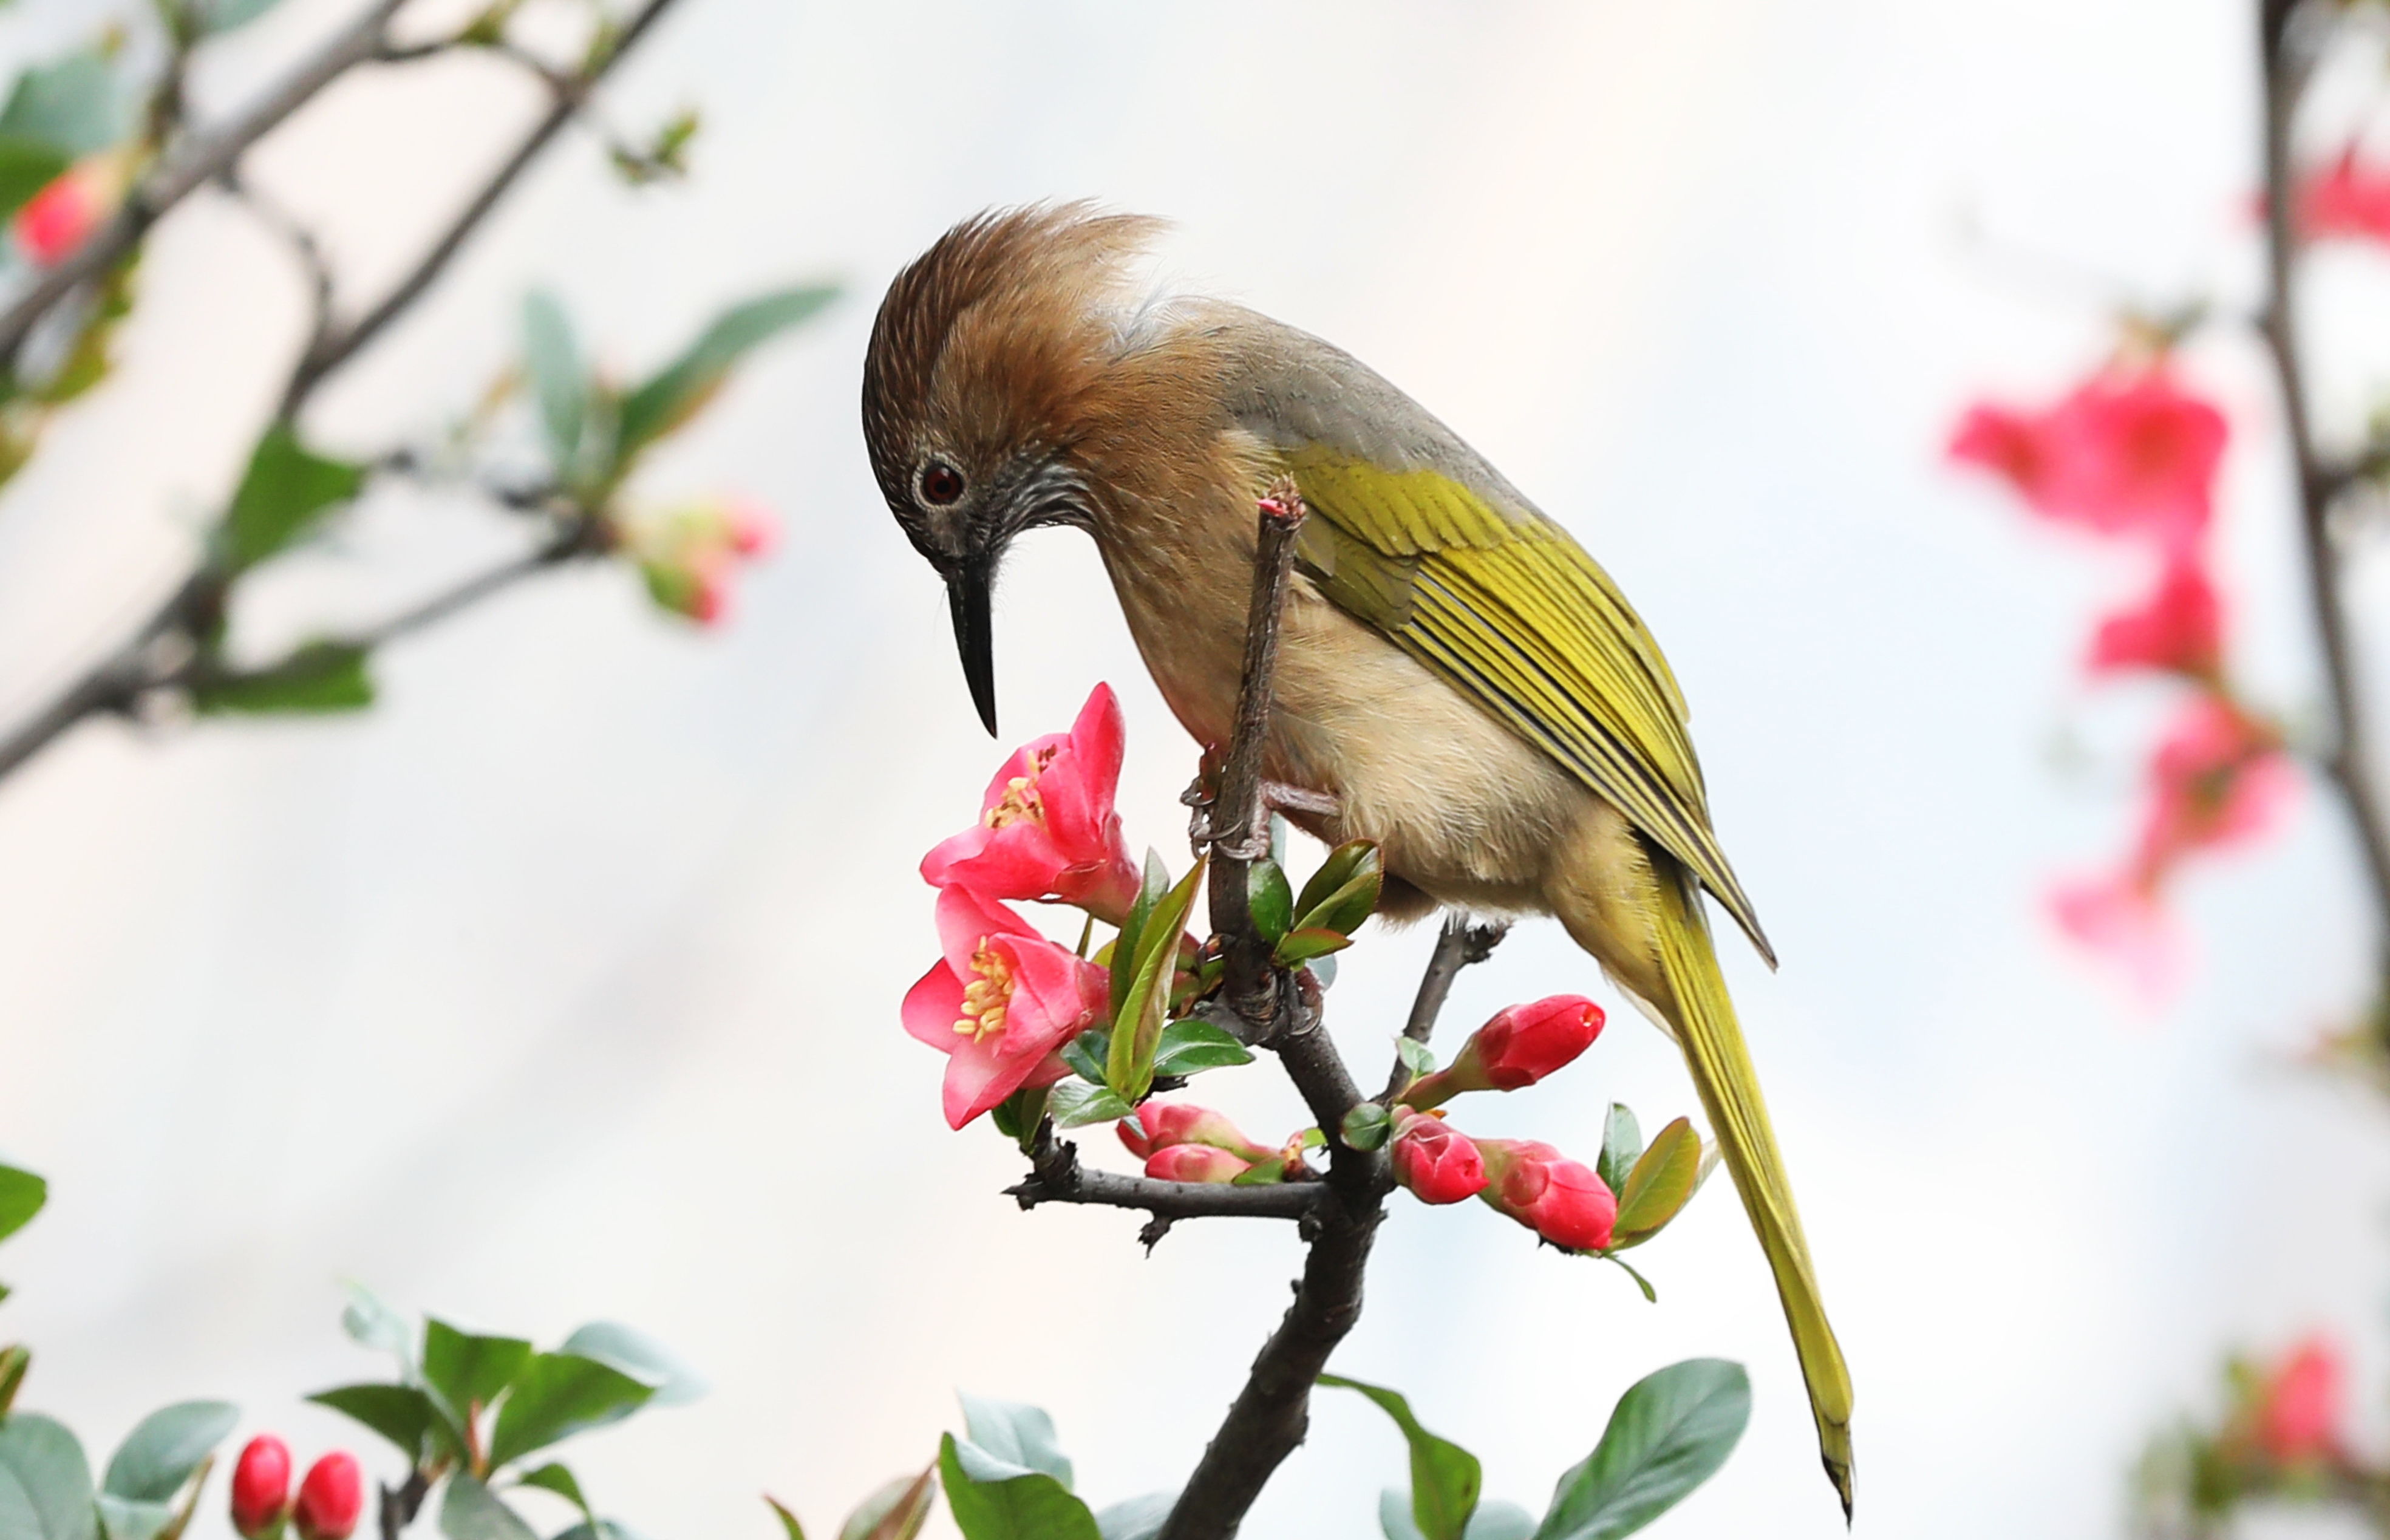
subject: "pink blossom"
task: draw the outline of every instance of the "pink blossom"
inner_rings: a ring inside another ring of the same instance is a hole
[[[1606,1019],[1600,1007],[1586,996],[1564,995],[1504,1008],[1470,1037],[1451,1065],[1415,1083],[1399,1097],[1403,1104],[1424,1110],[1461,1092],[1485,1089],[1512,1090],[1531,1085],[1574,1060],[1598,1038]]]
[[[292,1523],[302,1540],[346,1540],[353,1534],[362,1515],[364,1498],[362,1471],[355,1457],[345,1452],[335,1452],[322,1456],[307,1472],[292,1506]]]
[[[2295,204],[2301,234],[2312,239],[2349,238],[2390,241],[2390,170],[2360,162],[2357,145],[2351,144],[2322,172],[2309,173],[2299,185]]]
[[[2168,727],[2152,758],[2149,773],[2152,798],[2136,857],[2136,871],[2152,880],[2186,853],[2248,842],[2268,831],[2276,822],[2296,782],[2275,732],[2243,713],[2229,699],[2204,692],[2187,701]]]
[[[1182,1145],[1202,1145],[1226,1149],[1255,1162],[1274,1153],[1254,1144],[1226,1116],[1211,1110],[1189,1103],[1164,1103],[1150,1100],[1139,1106],[1131,1117],[1119,1120],[1115,1129],[1124,1145],[1139,1159],[1149,1158],[1158,1150]]]
[[[40,189],[16,211],[12,232],[20,250],[37,266],[53,267],[71,257],[112,213],[122,194],[123,181],[120,156],[105,153],[78,161]]]
[[[2276,1462],[2287,1465],[2332,1460],[2345,1444],[2342,1433],[2346,1372],[2345,1357],[2336,1343],[2320,1335],[2304,1340],[2263,1379],[2256,1400],[2253,1431],[2259,1447]]]
[[[996,899],[1052,898],[1077,905],[1111,924],[1124,919],[1139,891],[1137,873],[1130,862],[1114,801],[1124,751],[1124,726],[1119,705],[1109,685],[1096,686],[1069,734],[1045,736],[1018,750],[1000,768],[987,789],[979,823],[932,848],[921,864],[922,877],[935,886],[961,885]]]
[[[1443,1123],[1441,1113],[1419,1113],[1397,1110],[1397,1127],[1389,1148],[1395,1180],[1427,1204],[1450,1204],[1478,1194],[1486,1187],[1488,1177],[1484,1159],[1474,1143]]]
[[[2124,876],[2072,879],[2054,886],[2048,899],[2050,915],[2064,936],[2088,951],[2108,957],[2122,969],[2141,998],[2153,1002],[2172,994],[2183,971],[2183,948],[2178,931],[2152,887],[2127,873]]]
[[[2188,551],[2212,519],[2214,483],[2228,435],[2227,420],[2213,405],[2181,390],[2163,362],[2138,367],[2114,366],[2099,372],[2054,406],[2037,412],[1979,403],[1965,415],[1947,446],[1952,459],[1992,470],[2008,481],[2035,512],[2107,536],[2147,536],[2170,552]]]
[[[1146,1161],[1145,1174],[1153,1179],[1180,1182],[1221,1184],[1229,1182],[1252,1168],[1253,1163],[1225,1149],[1207,1145],[1190,1144],[1172,1146],[1156,1151]]]
[[[1479,1196],[1489,1204],[1562,1249],[1579,1251],[1606,1250],[1611,1243],[1617,1212],[1616,1198],[1593,1170],[1563,1156],[1552,1147],[1536,1141],[1492,1139],[1475,1141],[1489,1180]]]
[[[2110,615],[2100,622],[2085,666],[2094,675],[2139,668],[2176,672],[2204,681],[2214,681],[2220,674],[2222,618],[2220,599],[2201,562],[2187,555],[2169,559],[2152,593],[2139,604]]]
[[[725,511],[730,548],[742,558],[754,558],[767,555],[777,545],[781,533],[781,524],[777,515],[769,507],[752,499],[733,498]]]
[[[1025,1085],[1051,1084],[1068,1072],[1058,1051],[1075,1035],[1094,1024],[1109,999],[1108,973],[1044,937],[1010,910],[959,888],[946,888],[937,897],[936,918],[943,956],[906,994],[901,1013],[907,1033],[950,1056],[944,1089],[944,1110],[950,1126],[958,1129]]]
[[[292,1462],[287,1444],[271,1433],[257,1435],[241,1450],[231,1479],[230,1508],[233,1527],[246,1540],[257,1540],[282,1522],[289,1500]]]

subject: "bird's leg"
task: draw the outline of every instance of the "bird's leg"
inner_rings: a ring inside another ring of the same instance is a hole
[[[1246,860],[1259,859],[1270,853],[1269,828],[1272,815],[1293,813],[1331,819],[1342,813],[1341,800],[1332,794],[1290,783],[1264,778],[1257,785],[1253,813],[1247,826],[1250,833],[1238,848],[1222,847],[1226,853]],[[1181,795],[1180,802],[1193,809],[1189,826],[1190,843],[1198,848],[1216,841],[1213,816],[1217,803],[1209,776],[1201,773]]]

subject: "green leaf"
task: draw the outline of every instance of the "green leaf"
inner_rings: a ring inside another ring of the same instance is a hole
[[[772,1509],[781,1523],[786,1540],[806,1540],[805,1532],[796,1515],[790,1508],[766,1493],[764,1499]]]
[[[711,1389],[707,1380],[683,1360],[648,1335],[619,1323],[598,1321],[579,1328],[563,1341],[560,1351],[598,1361],[651,1388],[654,1392],[646,1405],[655,1407],[684,1405],[700,1399]]]
[[[1289,1161],[1283,1154],[1270,1157],[1254,1163],[1230,1179],[1231,1186],[1246,1186],[1277,1185],[1284,1181]]]
[[[45,1179],[36,1174],[12,1166],[0,1164],[0,1239],[4,1239],[22,1227],[42,1210],[46,1200],[47,1191]]]
[[[1353,1389],[1376,1404],[1394,1420],[1409,1444],[1412,1490],[1411,1519],[1424,1540],[1462,1540],[1482,1490],[1482,1469],[1478,1460],[1465,1449],[1421,1428],[1403,1395],[1391,1390],[1331,1375],[1321,1375],[1317,1382],[1323,1387]]]
[[[1294,904],[1294,912],[1299,915],[1307,914],[1317,908],[1331,895],[1354,880],[1360,872],[1363,864],[1376,853],[1377,846],[1369,841],[1353,841],[1335,848],[1306,881]]]
[[[1631,1110],[1622,1103],[1612,1103],[1606,1118],[1603,1143],[1596,1163],[1597,1174],[1614,1194],[1622,1192],[1625,1177],[1643,1150],[1638,1123]]]
[[[1004,1462],[949,1433],[941,1439],[940,1469],[951,1513],[965,1540],[1102,1540],[1101,1534],[1086,1504],[1051,1475]]]
[[[1434,1072],[1436,1069],[1436,1057],[1426,1044],[1406,1034],[1397,1036],[1395,1046],[1397,1057],[1413,1078],[1420,1078]]]
[[[1117,1503],[1097,1512],[1095,1518],[1102,1540],[1152,1540],[1160,1532],[1176,1504],[1178,1493],[1151,1494]]]
[[[1199,857],[1185,878],[1156,903],[1142,926],[1133,962],[1133,982],[1114,1024],[1107,1072],[1107,1083],[1123,1099],[1134,1104],[1150,1092],[1154,1075],[1154,1059],[1165,1020],[1184,927],[1208,865],[1208,855]]]
[[[264,670],[201,676],[190,690],[193,707],[202,714],[320,714],[364,709],[374,701],[376,690],[366,668],[368,651],[363,648],[344,643],[315,641],[305,644],[280,662]]]
[[[1106,1029],[1091,1029],[1077,1035],[1060,1050],[1064,1061],[1073,1072],[1088,1082],[1100,1084],[1105,1079],[1104,1060],[1109,1052],[1111,1034]]]
[[[679,358],[629,393],[622,404],[618,434],[617,460],[626,462],[653,441],[671,432],[687,421],[724,382],[743,354],[777,333],[808,319],[839,294],[836,286],[814,286],[780,290],[742,303],[721,314]]]
[[[1266,859],[1253,862],[1247,870],[1248,908],[1252,922],[1262,938],[1273,945],[1292,928],[1293,895],[1284,872],[1276,861]]]
[[[96,1500],[99,1528],[109,1540],[155,1540],[173,1524],[176,1515],[174,1508],[167,1502],[126,1499],[102,1492]]]
[[[1140,892],[1110,946],[1108,963],[1111,985],[1110,1014],[1114,1024],[1122,1019],[1145,925],[1171,886],[1168,871],[1157,853],[1149,848],[1143,869]]]
[[[389,1353],[396,1358],[404,1372],[410,1380],[418,1372],[412,1329],[408,1321],[363,1285],[346,1284],[350,1298],[342,1312],[341,1322],[343,1332],[359,1344]]]
[[[32,1356],[30,1350],[19,1343],[0,1349],[0,1421],[6,1421],[30,1367]]]
[[[1678,1502],[1723,1465],[1743,1431],[1751,1410],[1748,1379],[1741,1365],[1715,1359],[1694,1359],[1670,1366],[1638,1381],[1621,1398],[1597,1447],[1586,1460],[1564,1474],[1534,1540],[1611,1540],[1638,1531]]]
[[[839,1532],[838,1540],[914,1540],[931,1513],[937,1489],[937,1468],[933,1465],[914,1476],[894,1478],[871,1495],[849,1515]]]
[[[1347,874],[1338,885],[1322,892],[1314,902],[1312,894],[1322,875],[1317,873],[1295,905],[1293,930],[1324,929],[1349,935],[1374,912],[1381,895],[1383,879],[1382,858],[1377,845],[1356,841],[1363,847],[1342,865]],[[1331,866],[1339,865],[1331,855]]]
[[[1049,1089],[1047,1110],[1057,1129],[1066,1130],[1132,1116],[1134,1107],[1107,1087],[1077,1081],[1063,1081]]]
[[[430,1434],[442,1417],[425,1392],[413,1386],[381,1383],[363,1383],[331,1389],[305,1398],[339,1412],[389,1440],[414,1466],[424,1463],[430,1449]]]
[[[571,1470],[560,1463],[550,1462],[518,1477],[519,1484],[546,1490],[569,1501],[582,1511],[585,1521],[594,1522],[596,1519],[577,1480]]]
[[[0,215],[11,214],[68,168],[71,159],[53,144],[20,135],[0,134]]]
[[[488,1450],[491,1469],[578,1433],[627,1417],[652,1397],[652,1388],[600,1362],[569,1353],[544,1353],[532,1355],[500,1408]]]
[[[208,35],[220,34],[242,26],[273,9],[281,0],[194,0],[192,8],[199,32]]]
[[[1073,1484],[1073,1464],[1060,1450],[1058,1437],[1049,1415],[1040,1407],[958,1392],[970,1442],[986,1453],[1010,1464],[1051,1475],[1066,1488]]]
[[[1501,1501],[1483,1501],[1471,1516],[1465,1532],[1465,1540],[1528,1540],[1536,1523],[1534,1517],[1517,1505]],[[1409,1495],[1401,1489],[1388,1489],[1381,1493],[1380,1514],[1381,1528],[1388,1540],[1423,1540],[1412,1518]]]
[[[226,1402],[195,1401],[169,1405],[146,1417],[122,1442],[109,1461],[102,1486],[104,1494],[134,1502],[169,1504],[192,1474],[238,1423],[238,1409]]]
[[[1340,1131],[1343,1142],[1346,1147],[1358,1150],[1372,1150],[1384,1147],[1391,1131],[1391,1118],[1387,1109],[1377,1102],[1363,1102],[1351,1109],[1343,1119]]]
[[[1698,1183],[1702,1160],[1702,1144],[1688,1120],[1680,1117],[1664,1127],[1634,1164],[1618,1194],[1618,1206],[1612,1249],[1624,1249],[1646,1241],[1672,1220],[1690,1200]]]
[[[98,50],[85,50],[20,74],[0,112],[0,135],[18,136],[46,144],[72,160],[110,147],[126,135],[124,100],[109,60]]]
[[[425,1382],[461,1418],[489,1407],[525,1367],[532,1356],[532,1344],[525,1340],[465,1332],[437,1318],[426,1316],[422,1368]]]
[[[1227,1031],[1208,1021],[1190,1018],[1167,1023],[1163,1030],[1156,1050],[1152,1071],[1156,1076],[1187,1076],[1208,1070],[1252,1063],[1254,1054]]]
[[[33,1413],[14,1413],[0,1427],[0,1473],[14,1482],[15,1492],[0,1491],[0,1534],[6,1540],[96,1540],[97,1520],[92,1480],[82,1447],[71,1431],[55,1419]]]
[[[260,440],[229,507],[221,535],[223,558],[233,572],[243,571],[283,550],[311,531],[328,510],[357,496],[366,474],[364,466],[316,456],[302,446],[289,424],[276,421]]]
[[[1348,935],[1330,929],[1304,927],[1291,931],[1277,943],[1273,956],[1279,965],[1291,968],[1346,948],[1353,943]]]
[[[559,476],[570,481],[574,477],[587,423],[590,392],[588,372],[568,316],[552,294],[536,290],[526,297],[523,309],[524,364],[539,409],[542,423]]]
[[[449,1477],[438,1517],[440,1531],[451,1540],[538,1540],[532,1527],[482,1482],[461,1469]]]

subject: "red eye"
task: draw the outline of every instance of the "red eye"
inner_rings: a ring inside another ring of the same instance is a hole
[[[951,505],[964,494],[965,482],[962,473],[942,461],[932,461],[921,471],[919,481],[920,494],[924,501],[936,506]]]

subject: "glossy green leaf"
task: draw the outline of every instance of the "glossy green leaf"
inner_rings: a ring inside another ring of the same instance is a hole
[[[126,101],[109,60],[96,49],[79,52],[19,74],[0,114],[0,135],[15,136],[47,144],[72,160],[112,146],[127,135]]]
[[[450,1475],[438,1515],[439,1529],[450,1540],[538,1540],[533,1527],[479,1480],[462,1470]]]
[[[1291,968],[1342,950],[1353,944],[1348,935],[1333,930],[1305,927],[1291,931],[1275,946],[1274,958],[1281,966]]]
[[[1631,1110],[1620,1103],[1611,1103],[1605,1121],[1603,1144],[1596,1163],[1596,1173],[1614,1194],[1622,1191],[1627,1174],[1642,1152],[1642,1141],[1638,1123]]]
[[[1318,908],[1333,894],[1349,884],[1359,875],[1365,864],[1378,857],[1378,847],[1369,841],[1354,841],[1336,847],[1306,881],[1294,903],[1294,911],[1298,916],[1307,914]]]
[[[363,648],[341,643],[319,641],[307,643],[274,667],[251,672],[202,677],[191,687],[191,703],[200,714],[320,714],[364,709],[374,701],[376,691],[366,666],[369,653]]]
[[[177,1510],[167,1502],[122,1498],[103,1492],[96,1499],[98,1526],[107,1540],[155,1540],[173,1523]]]
[[[1167,869],[1157,853],[1150,849],[1144,864],[1140,892],[1110,947],[1110,1015],[1116,1025],[1123,1018],[1144,931],[1154,907],[1163,900],[1171,886]]]
[[[47,1193],[46,1180],[37,1174],[11,1166],[0,1164],[0,1240],[20,1230],[45,1204]]]
[[[435,1317],[426,1317],[421,1373],[426,1382],[460,1418],[490,1406],[526,1367],[532,1356],[532,1344],[526,1340],[467,1332]]]
[[[1237,1066],[1253,1062],[1253,1053],[1223,1028],[1194,1017],[1165,1023],[1154,1057],[1153,1072],[1156,1076],[1185,1076],[1214,1069]]]
[[[352,1282],[346,1286],[350,1297],[341,1315],[344,1333],[359,1344],[391,1354],[399,1363],[404,1373],[410,1379],[418,1372],[413,1330],[408,1321],[366,1288]]]
[[[288,423],[276,422],[260,440],[230,504],[221,535],[221,555],[227,567],[237,573],[282,551],[315,528],[329,510],[355,497],[365,482],[365,467],[319,456],[303,448]]]
[[[549,1462],[521,1475],[518,1480],[520,1485],[539,1488],[564,1498],[582,1511],[585,1521],[594,1522],[596,1518],[576,1478],[569,1469],[560,1463]]]
[[[1265,859],[1252,863],[1248,869],[1248,911],[1253,926],[1263,939],[1273,945],[1293,927],[1293,895],[1283,869],[1273,860]]]
[[[1637,1532],[1683,1498],[1723,1465],[1746,1426],[1750,1409],[1749,1380],[1740,1365],[1718,1359],[1694,1359],[1670,1366],[1636,1383],[1619,1401],[1598,1446],[1587,1459],[1561,1476],[1551,1505],[1533,1540],[1611,1540]]]
[[[590,400],[588,366],[583,357],[569,317],[554,296],[543,290],[527,295],[523,309],[523,339],[525,366],[553,461],[560,478],[573,480],[585,435]]]
[[[0,134],[0,217],[12,213],[68,168],[71,158],[52,144],[20,135]]]
[[[542,1353],[531,1356],[501,1406],[490,1442],[489,1463],[493,1469],[578,1433],[628,1417],[653,1395],[652,1388],[598,1361],[566,1353]]]
[[[1351,1109],[1343,1120],[1340,1131],[1343,1143],[1349,1148],[1359,1150],[1374,1150],[1381,1148],[1387,1143],[1391,1131],[1391,1116],[1384,1106],[1375,1102],[1363,1102]]]
[[[986,1453],[1010,1464],[1051,1475],[1068,1489],[1074,1479],[1072,1462],[1061,1453],[1051,1417],[1040,1407],[958,1392],[970,1441]]]
[[[1151,1540],[1160,1533],[1177,1499],[1177,1493],[1157,1493],[1125,1500],[1098,1511],[1095,1516],[1099,1532],[1103,1540]]]
[[[619,1323],[598,1321],[579,1328],[561,1343],[561,1351],[602,1363],[651,1388],[653,1394],[646,1404],[654,1408],[687,1405],[703,1397],[710,1388],[708,1381],[682,1359],[649,1336]]]
[[[1067,1079],[1049,1088],[1047,1112],[1060,1131],[1115,1121],[1132,1115],[1134,1107],[1107,1087]]]
[[[1107,1083],[1123,1099],[1135,1104],[1151,1089],[1154,1059],[1168,1010],[1172,982],[1176,975],[1183,929],[1207,868],[1208,856],[1200,857],[1183,879],[1158,901],[1143,923],[1136,950],[1133,981],[1115,1021],[1107,1069]]]
[[[806,1540],[806,1534],[801,1522],[794,1513],[769,1494],[765,1494],[764,1499],[771,1508],[782,1526],[785,1540]]]
[[[1350,1389],[1366,1396],[1393,1418],[1409,1444],[1412,1494],[1410,1518],[1424,1540],[1463,1540],[1482,1490],[1482,1469],[1477,1458],[1460,1446],[1426,1431],[1417,1420],[1404,1396],[1391,1390],[1332,1375],[1321,1375],[1317,1382],[1324,1387]]]
[[[1091,1029],[1077,1035],[1060,1050],[1064,1061],[1073,1072],[1086,1081],[1100,1084],[1105,1079],[1105,1061],[1109,1052],[1111,1034],[1106,1029]]]
[[[1612,1249],[1623,1249],[1646,1241],[1672,1220],[1690,1200],[1697,1185],[1702,1162],[1702,1143],[1688,1119],[1679,1117],[1662,1129],[1634,1164],[1618,1192],[1618,1208]]]
[[[850,1513],[840,1530],[838,1540],[915,1540],[933,1507],[938,1486],[938,1470],[934,1465],[911,1477],[898,1477],[884,1484]]]
[[[18,1412],[0,1424],[0,1472],[14,1482],[15,1492],[0,1491],[0,1534],[6,1540],[97,1540],[97,1519],[92,1478],[79,1441],[63,1424],[40,1414]]]
[[[1350,876],[1313,904],[1297,903],[1292,930],[1323,929],[1349,935],[1371,916],[1381,897],[1383,879],[1382,859],[1376,845],[1368,845],[1350,861]]]
[[[226,1402],[195,1401],[170,1405],[149,1415],[137,1424],[110,1458],[101,1488],[105,1494],[133,1502],[168,1504],[238,1422],[238,1408]]]
[[[380,1435],[397,1447],[412,1466],[423,1463],[430,1451],[435,1426],[443,1420],[426,1392],[414,1386],[382,1383],[363,1383],[331,1389],[307,1397],[308,1401],[332,1408]]]
[[[1395,1043],[1397,1058],[1413,1078],[1420,1078],[1434,1072],[1437,1066],[1435,1055],[1426,1044],[1406,1034],[1397,1036]]]
[[[949,1433],[941,1440],[940,1469],[950,1511],[965,1540],[1103,1540],[1089,1508],[1051,1474],[1009,1464]]]
[[[281,0],[192,0],[191,7],[197,28],[200,32],[210,35],[221,34],[245,25],[276,7]]]
[[[617,454],[624,461],[686,422],[725,381],[743,354],[771,337],[811,317],[839,294],[835,286],[811,286],[775,292],[739,304],[720,315],[685,353],[623,398],[620,419]]]

